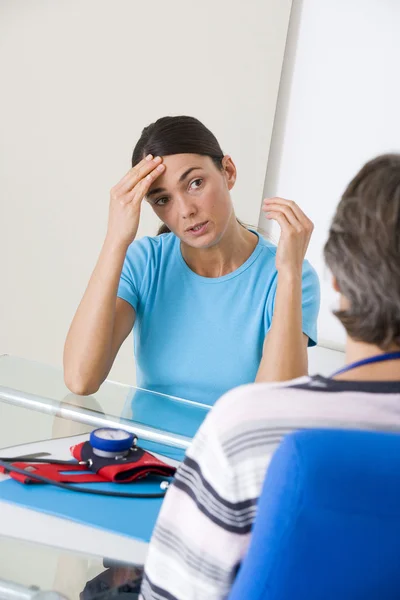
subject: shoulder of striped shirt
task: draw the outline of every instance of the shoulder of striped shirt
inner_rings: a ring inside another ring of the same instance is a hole
[[[332,380],[318,375],[311,377],[304,377],[282,383],[265,383],[243,385],[228,392],[218,401],[208,416],[207,434],[213,430],[224,455],[228,461],[232,458],[227,451],[232,444],[237,449],[242,447],[245,434],[252,439],[259,431],[263,438],[273,430],[278,437],[305,427],[317,428],[322,426],[343,427],[349,424],[357,428],[372,428],[385,425],[385,429],[398,414],[397,406],[400,393],[400,382],[386,381],[365,382]],[[337,394],[346,402],[337,403]],[[387,394],[394,396],[394,400],[388,401]],[[386,401],[381,401],[386,395]],[[269,442],[276,441],[269,438]]]
[[[219,409],[224,405],[244,396],[256,394],[267,394],[272,390],[280,390],[298,386],[308,385],[314,380],[309,376],[302,376],[302,377],[287,381],[281,382],[255,383],[245,384],[232,389],[225,393],[217,402],[214,407],[214,411],[217,406]]]

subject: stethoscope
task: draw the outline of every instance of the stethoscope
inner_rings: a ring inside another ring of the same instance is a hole
[[[0,465],[7,471],[27,476],[31,479],[57,487],[78,492],[105,496],[131,498],[160,498],[164,497],[169,486],[169,480],[161,481],[160,486],[162,491],[151,493],[140,493],[116,492],[89,488],[78,485],[58,482],[30,471],[16,467],[9,463],[28,461],[32,463],[47,463],[51,462],[53,464],[71,466],[72,462],[65,460],[48,460],[27,455],[24,456],[0,458]],[[137,436],[125,430],[107,427],[94,430],[90,434],[89,442],[93,449],[93,453],[100,457],[118,460],[125,457],[136,447],[137,441]],[[81,461],[79,464],[86,464],[90,468],[91,465]]]

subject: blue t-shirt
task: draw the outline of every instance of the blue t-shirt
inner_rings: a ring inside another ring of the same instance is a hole
[[[179,239],[172,232],[155,237],[146,237],[132,243],[128,249],[119,284],[118,296],[131,304],[135,310],[134,340],[137,374],[137,385],[143,388],[212,405],[223,394],[231,388],[254,381],[261,361],[264,339],[271,325],[277,286],[277,272],[275,264],[276,247],[257,234],[258,244],[249,258],[236,271],[217,278],[203,277],[192,271],[183,259]],[[303,331],[310,339],[309,345],[315,345],[317,337],[316,325],[320,298],[318,276],[306,260],[303,267],[302,293]]]

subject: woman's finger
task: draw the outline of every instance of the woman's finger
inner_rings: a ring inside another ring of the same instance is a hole
[[[136,170],[153,159],[153,155],[149,155],[143,159],[134,167],[130,168],[129,170],[122,178],[114,187],[115,190],[117,190],[124,185],[127,181],[131,179],[132,175],[135,171]]]
[[[280,211],[271,211],[266,214],[267,219],[276,221],[280,226],[283,233],[290,233],[293,229],[291,225],[287,219],[284,213]]]
[[[304,225],[309,227],[309,226],[313,227],[312,221],[311,221],[298,205],[297,203],[291,200],[286,199],[278,197],[269,198],[265,199],[263,204],[266,208],[272,204],[277,204],[286,206],[290,208],[296,216],[299,221]]]
[[[165,170],[165,166],[162,162],[154,169],[143,178],[140,181],[132,190],[129,194],[126,195],[127,201],[130,202],[134,200],[141,202],[147,193],[149,189],[153,183]]]
[[[270,203],[265,210],[269,213],[272,212],[283,214],[292,227],[299,233],[306,230],[306,226],[301,223],[292,209],[286,205],[274,204]]]
[[[139,163],[128,172],[125,176],[119,183],[115,189],[119,194],[126,194],[130,192],[138,183],[150,173],[155,170],[158,165],[162,163],[162,158],[158,156],[153,158],[152,155],[149,155]]]

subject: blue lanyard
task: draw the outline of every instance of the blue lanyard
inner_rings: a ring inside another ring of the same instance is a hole
[[[387,361],[392,360],[400,359],[400,351],[396,352],[392,352],[367,358],[350,364],[339,370],[334,373],[331,377],[332,378],[338,375],[362,366],[369,364]]]

